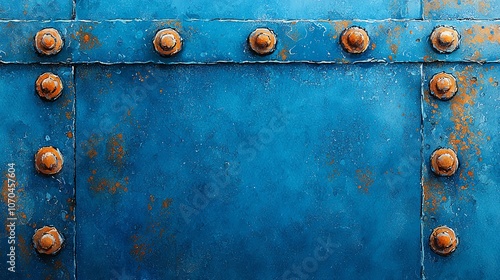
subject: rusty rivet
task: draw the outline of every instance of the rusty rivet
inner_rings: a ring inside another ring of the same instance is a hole
[[[64,242],[64,238],[62,236],[55,227],[45,226],[43,228],[36,230],[33,236],[33,243],[34,247],[38,252],[42,254],[53,255],[57,253],[61,248]]]
[[[433,172],[437,175],[442,176],[451,176],[457,171],[459,164],[458,158],[455,152],[452,149],[443,148],[435,150],[431,157],[431,168]]]
[[[354,54],[358,54],[362,53],[366,51],[370,43],[370,39],[368,33],[362,28],[353,26],[355,27],[350,27],[344,30],[340,38],[340,42],[342,47],[346,52]]]
[[[458,90],[457,82],[455,77],[449,73],[441,72],[442,73],[435,74],[430,81],[429,85],[431,94],[437,98],[441,100],[448,100],[452,98],[456,94]]]
[[[453,251],[454,252],[458,244],[458,239],[454,231],[450,228],[446,226],[442,226],[435,228],[430,236],[429,241],[430,246],[433,251],[437,254],[444,256],[450,255]]]
[[[172,56],[176,54],[182,50],[183,41],[180,35],[176,30],[169,28],[163,29],[157,32],[154,38],[153,43],[155,50],[162,56]]]
[[[63,166],[63,159],[62,155],[59,150],[53,147],[44,147],[39,149],[35,156],[35,167],[38,172],[48,175],[52,175],[60,172]]]
[[[460,36],[458,32],[453,27],[445,26],[439,26],[434,29],[430,37],[433,48],[437,51],[441,53],[450,53],[456,50],[459,46],[460,40]]]
[[[55,100],[62,94],[63,86],[62,82],[59,76],[52,73],[47,72],[39,76],[35,84],[35,88],[38,95],[43,98],[49,101]]]
[[[248,43],[250,47],[254,52],[258,54],[263,55],[271,54],[276,49],[277,41],[277,37],[274,32],[270,29],[266,28],[257,28],[249,35],[248,39]]]
[[[63,40],[60,34],[56,29],[52,28],[41,29],[36,35],[35,38],[35,48],[38,53],[42,55],[55,55],[61,51],[64,44]]]

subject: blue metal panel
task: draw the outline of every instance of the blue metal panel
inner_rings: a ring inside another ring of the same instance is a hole
[[[71,19],[73,18],[74,0],[21,0],[17,1],[0,1],[0,20],[48,20]]]
[[[176,0],[165,1],[159,0],[151,0],[146,3],[141,1],[125,0],[83,0],[77,2],[77,18],[88,20],[125,19],[246,19],[252,20],[257,19],[352,19],[358,18],[365,19],[384,19],[421,18],[421,5],[420,1],[398,0],[387,1],[381,0],[362,1],[364,0],[338,1],[321,0],[313,1],[289,0],[274,0],[270,1],[264,0],[249,1],[243,0],[221,0],[210,2],[203,0],[192,0],[188,1]]]
[[[439,101],[430,96],[427,89],[424,94],[424,141],[425,147],[424,156],[426,161],[434,149],[440,146],[452,148],[457,151],[460,162],[458,173],[451,177],[437,177],[432,174],[427,161],[424,163],[423,174],[424,199],[423,210],[423,237],[425,243],[433,228],[443,224],[452,227],[458,235],[459,243],[457,251],[445,259],[434,254],[425,246],[424,275],[431,279],[496,279],[500,270],[500,246],[498,234],[500,230],[500,223],[498,218],[500,194],[499,140],[500,115],[499,110],[498,84],[500,77],[498,65],[437,64],[424,66],[425,84],[435,73],[443,71],[453,74],[458,79],[459,90],[456,96],[449,101]]]
[[[75,96],[72,69],[68,67],[4,65],[0,70],[0,87],[2,91],[0,116],[2,120],[2,129],[0,135],[0,141],[3,151],[0,157],[3,179],[2,192],[3,196],[0,219],[6,223],[12,222],[6,218],[17,218],[15,229],[15,259],[16,273],[8,272],[7,255],[12,244],[7,243],[10,230],[0,238],[0,250],[2,257],[1,279],[49,279],[53,277],[59,279],[72,279],[75,272],[74,258],[75,216],[74,210],[75,204],[74,117]],[[36,229],[52,224],[63,234],[66,240],[64,247],[56,257],[43,257],[38,255],[32,246],[32,237]],[[61,151],[65,159],[62,172],[53,176],[44,176],[36,172],[34,165],[34,155],[42,146],[55,146]],[[49,70],[61,76],[65,88],[63,95],[54,102],[45,102],[35,93],[34,84],[39,75]],[[17,184],[14,193],[15,206],[14,215],[10,215],[8,210],[9,196],[7,172],[9,163],[14,163]]]
[[[423,6],[423,18],[426,19],[497,19],[500,11],[500,0],[422,0]]]
[[[77,68],[76,77],[79,97],[77,105],[77,194],[78,200],[77,271],[80,278],[106,279],[129,276],[136,279],[293,279],[301,274],[318,279],[338,278],[343,279],[417,279],[420,275],[420,213],[421,113],[420,100],[421,68],[418,64],[349,66],[294,64],[241,65],[223,64],[200,66],[82,66]]]
[[[375,22],[361,21],[319,21],[279,22],[205,21],[114,21],[96,22],[74,21],[57,21],[55,22],[0,22],[0,36],[12,38],[0,42],[0,61],[7,63],[88,63],[92,62],[113,63],[203,64],[221,62],[261,62],[265,61],[288,62],[318,62],[333,63],[376,62],[429,62],[438,61],[467,62],[498,62],[500,58],[497,50],[500,46],[500,31],[498,22],[492,21],[462,22],[438,21],[379,21]],[[40,57],[33,51],[33,38],[37,31],[46,27],[58,28],[66,42],[61,54],[51,57]],[[176,28],[184,38],[184,48],[177,56],[163,59],[154,51],[152,40],[157,30],[167,27]],[[462,38],[460,48],[455,52],[448,54],[439,54],[431,46],[428,38],[434,27],[441,25],[451,25],[456,27]],[[341,33],[346,28],[353,25],[365,28],[371,36],[371,47],[363,54],[351,55],[343,51],[338,41]],[[246,38],[253,29],[266,26],[274,30],[278,37],[278,46],[276,51],[268,56],[258,56],[248,49]]]

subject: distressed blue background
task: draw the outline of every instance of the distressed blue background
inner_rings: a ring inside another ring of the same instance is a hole
[[[420,271],[420,92],[420,67],[416,65],[325,66],[298,64],[291,67],[287,65],[147,66],[79,67],[76,74],[79,91],[77,129],[77,173],[79,208],[78,214],[77,259],[79,277],[97,271],[102,279],[111,278],[114,270],[145,279],[173,278],[192,279],[276,279],[314,253],[319,238],[332,240],[331,255],[309,275],[322,279],[335,275],[340,278],[418,278]],[[99,244],[99,254],[88,244]]]
[[[0,2],[0,20],[51,20],[70,19],[74,18],[74,0],[7,0]]]
[[[184,19],[247,19],[251,20],[258,19],[349,19],[360,18],[364,19],[411,18],[421,18],[421,5],[420,1],[398,0],[388,1],[382,0],[360,1],[362,0],[348,1],[344,0],[338,1],[319,0],[315,1],[285,0],[274,0],[270,1],[260,0],[254,1],[232,0],[221,0],[210,2],[203,0],[193,0],[189,1],[173,0],[168,1],[152,0],[146,2],[123,0],[82,0],[77,2],[76,11],[77,19],[101,20],[108,19],[173,19],[177,18]]]
[[[65,0],[55,1],[28,0],[0,2],[0,52],[3,126],[0,135],[3,151],[0,163],[15,162],[19,181],[18,274],[12,275],[2,266],[0,279],[71,279],[78,278],[117,279],[291,279],[302,276],[312,279],[350,278],[357,279],[496,279],[500,261],[498,209],[498,129],[500,121],[497,95],[500,34],[497,20],[498,0],[348,1],[194,1]],[[33,232],[44,225],[56,225],[66,237],[67,243],[57,257],[40,258],[30,245]],[[430,173],[428,162],[431,152],[442,145],[456,149],[462,162],[458,174],[450,178],[439,178]],[[44,177],[34,172],[33,155],[43,145],[56,145],[65,155],[65,167],[60,175]],[[161,58],[150,44],[157,29],[174,26],[184,38],[184,50],[173,58]],[[451,257],[440,257],[429,251],[428,237],[433,228],[445,224],[455,229],[461,242]],[[66,45],[56,57],[39,57],[33,50],[34,33],[47,26],[59,29]],[[366,54],[348,55],[338,45],[338,35],[351,24],[364,27],[372,38]],[[438,101],[429,96],[427,83],[432,75],[445,70],[459,79],[459,94],[449,102]],[[434,26],[453,25],[461,35],[461,48],[450,54],[437,54],[427,40]],[[35,77],[48,70],[60,75],[66,86],[64,95],[54,103],[45,102],[34,94]],[[270,26],[278,36],[277,50],[269,56],[255,56],[246,45],[246,38],[254,28]],[[0,253],[7,253],[7,235],[1,236]],[[78,204],[75,223],[75,187]],[[6,220],[6,206],[0,218]]]

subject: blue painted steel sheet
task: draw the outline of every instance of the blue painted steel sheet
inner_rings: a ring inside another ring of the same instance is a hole
[[[49,20],[72,19],[74,16],[74,0],[28,0],[10,1],[0,1],[0,20]]]
[[[140,279],[294,279],[298,277],[353,279],[372,278],[418,279],[420,275],[420,214],[421,198],[420,175],[421,153],[421,68],[419,64],[352,66],[294,64],[240,65],[228,64],[199,66],[82,66],[77,68],[76,77],[79,98],[77,105],[77,195],[78,199],[77,226],[77,271],[80,278],[108,279],[119,276]]]
[[[500,157],[499,129],[500,125],[500,99],[498,93],[500,74],[499,64],[476,65],[437,64],[424,66],[425,84],[436,73],[444,71],[453,74],[458,80],[459,91],[455,97],[449,101],[439,101],[430,96],[427,89],[424,94],[424,142],[425,146],[423,172],[424,201],[423,208],[423,236],[425,244],[424,267],[424,275],[431,279],[496,279],[500,270],[500,244],[498,234],[500,227],[499,215],[500,211],[500,168],[498,164]],[[431,252],[427,245],[428,238],[433,228],[441,225],[446,225],[454,229],[459,239],[459,246],[454,254],[446,258],[440,257]],[[453,148],[458,154],[460,165],[458,172],[453,177],[436,177],[430,170],[428,160],[432,152],[439,147]]]
[[[423,10],[423,19],[454,19],[456,20],[461,19],[498,19],[500,11],[500,0],[422,0]]]
[[[151,0],[147,2],[126,0],[85,0],[76,2],[77,18],[88,20],[129,19],[245,19],[253,20],[258,19],[341,19],[384,19],[421,18],[421,5],[420,1],[400,0],[373,0],[369,1],[357,0],[344,0],[336,1],[322,0],[312,1],[290,0],[258,0],[254,1],[238,0],[221,0],[208,2],[204,0],[192,0],[188,1],[176,0],[165,1],[161,0]]]
[[[0,240],[0,247],[2,267],[0,274],[0,279],[63,279],[72,279],[75,272],[75,212],[75,183],[74,116],[75,94],[71,67],[3,65],[0,70],[0,88],[3,89],[0,101],[0,116],[2,120],[2,133],[0,133],[0,141],[3,152],[0,156],[2,172],[2,203],[0,218],[5,224],[5,230],[12,221],[16,228],[7,230]],[[63,250],[55,257],[43,257],[38,255],[32,246],[32,237],[36,229],[47,225],[52,225],[58,228],[66,240]],[[35,172],[34,157],[37,150],[44,146],[54,146],[60,150],[65,160],[62,173],[52,176],[44,176]],[[51,71],[59,75],[63,81],[65,89],[62,96],[54,102],[45,102],[35,93],[34,84],[39,75],[47,71]],[[15,188],[10,192],[8,184],[8,163],[15,163]],[[8,271],[11,250],[11,246],[15,246],[15,274]],[[13,207],[14,211],[9,211],[9,203],[14,203]],[[9,236],[14,236],[13,242],[9,244]]]
[[[12,38],[0,42],[0,61],[7,63],[111,63],[203,64],[221,62],[263,62],[267,61],[284,62],[355,63],[362,62],[433,62],[438,61],[461,62],[500,62],[500,56],[497,50],[500,46],[500,24],[496,21],[463,21],[459,22],[441,21],[324,21],[273,22],[259,21],[254,22],[232,21],[172,21],[111,21],[97,22],[75,21],[38,22],[0,22],[0,35]],[[58,28],[64,38],[66,44],[60,54],[52,57],[40,57],[33,50],[33,38],[38,30],[47,27]],[[153,38],[158,30],[167,27],[176,28],[184,38],[183,50],[175,57],[163,58],[156,53],[152,45]],[[441,25],[453,25],[461,35],[460,49],[449,54],[439,54],[432,47],[428,38],[434,28]],[[352,55],[343,51],[339,43],[339,37],[343,30],[350,26],[361,26],[367,30],[371,38],[370,48],[364,54]],[[267,56],[260,56],[253,53],[247,46],[247,37],[254,29],[263,26],[272,28],[278,37],[277,51]]]

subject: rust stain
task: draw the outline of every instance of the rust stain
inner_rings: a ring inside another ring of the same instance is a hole
[[[68,198],[67,201],[69,211],[65,218],[67,219],[65,220],[70,220],[75,221],[75,217],[74,213],[76,204],[75,199],[76,198]]]
[[[21,256],[26,264],[29,264],[31,261],[32,257],[31,254],[32,256],[31,246],[30,248],[31,243],[29,244],[27,244],[25,239],[24,236],[20,235],[18,235],[19,247],[21,252]]]
[[[368,192],[370,187],[374,182],[373,175],[371,170],[367,168],[368,169],[363,170],[359,169],[356,170],[356,176],[360,183],[358,186],[358,189],[362,190],[366,193]]]
[[[123,136],[122,134],[118,134],[111,137],[107,144],[107,148],[108,160],[118,166],[122,166],[123,165],[123,161],[126,153],[123,147],[124,139],[123,141]]]
[[[152,251],[151,247],[147,244],[143,242],[141,242],[141,236],[135,234],[131,236],[133,243],[132,249],[130,250],[130,254],[138,261],[143,261],[144,257],[148,254],[152,252]]]
[[[474,122],[473,116],[471,113],[472,108],[475,104],[475,99],[478,93],[478,89],[481,89],[482,81],[484,77],[482,73],[479,74],[479,80],[473,73],[474,70],[472,66],[466,66],[463,71],[456,73],[457,80],[459,87],[459,92],[454,98],[450,100],[450,105],[452,112],[451,120],[454,125],[454,131],[451,132],[449,137],[451,146],[457,151],[463,151],[462,154],[466,155],[464,167],[466,167],[461,169],[461,176],[466,176],[468,171],[464,171],[468,168],[468,161],[471,160],[470,155],[474,154],[480,157],[481,153],[478,141],[482,134],[482,131],[474,131],[471,126]]]
[[[72,137],[73,139],[73,133],[70,131],[69,130],[66,134],[67,137],[71,139]]]
[[[172,203],[173,200],[170,198],[166,198],[168,199],[163,200],[162,205],[162,207],[166,209],[170,207]]]
[[[71,120],[72,116],[72,112],[66,112],[65,115],[68,120]]]
[[[89,158],[93,159],[94,158],[98,155],[97,148],[102,140],[103,139],[96,134],[92,134],[87,141],[82,143],[82,148],[85,152]]]
[[[335,22],[330,22],[331,25],[334,30],[334,34],[333,34],[330,36],[334,39],[340,38],[339,37],[343,31],[349,27],[352,23],[352,21],[333,21]]]
[[[444,193],[444,187],[442,183],[432,179],[423,183],[424,201],[424,205],[423,205],[425,213],[435,213],[442,202],[446,200],[442,197],[446,197]]]
[[[279,57],[280,55],[281,60],[285,60],[287,59],[287,55],[288,51],[286,47],[284,48],[279,52]]]
[[[493,43],[500,44],[500,29],[497,25],[487,26],[479,24],[474,24],[465,30],[465,34],[463,34],[463,40],[464,44],[469,45],[474,45],[488,43]]]
[[[97,37],[91,33],[93,29],[93,27],[92,26],[86,27],[83,26],[76,32],[76,36],[72,36],[75,40],[77,36],[80,43],[80,49],[85,50],[89,50],[102,45]]]
[[[387,44],[389,45],[392,52],[395,56],[398,52],[398,49],[401,42],[400,43],[400,39],[402,36],[402,28],[399,26],[398,26],[391,29],[387,30]]]
[[[478,0],[464,0],[460,1],[454,0],[426,0],[423,7],[424,13],[424,17],[427,18],[431,12],[436,12],[441,11],[445,9],[450,10],[460,10],[458,11],[464,10],[470,7],[471,10],[477,11],[481,14],[485,15],[491,8],[490,0],[476,1]]]
[[[148,211],[151,211],[153,208],[153,203],[155,202],[156,198],[155,199],[154,195],[150,195],[149,199],[150,203],[148,203]]]
[[[124,179],[116,181],[115,180],[102,178],[100,179],[96,179],[95,176],[90,176],[87,180],[90,185],[90,189],[96,193],[106,191],[110,194],[114,195],[115,194],[121,190],[123,192],[128,192],[128,187],[127,189],[128,181],[128,177],[125,177]]]

